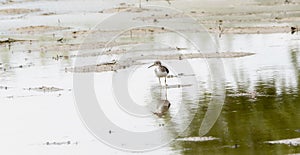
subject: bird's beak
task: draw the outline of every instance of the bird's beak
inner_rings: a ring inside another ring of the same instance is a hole
[[[154,64],[148,67],[149,68],[150,68],[156,65]]]

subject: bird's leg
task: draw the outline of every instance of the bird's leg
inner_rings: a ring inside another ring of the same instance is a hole
[[[167,86],[166,80],[166,76],[165,79],[165,86]]]
[[[167,93],[167,86],[165,89],[165,100],[168,100]]]
[[[160,87],[160,97],[162,93],[162,87]]]
[[[160,77],[159,79],[158,77],[159,81],[160,86],[161,84]]]

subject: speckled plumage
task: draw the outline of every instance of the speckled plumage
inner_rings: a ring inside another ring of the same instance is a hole
[[[154,71],[155,71],[155,73],[159,80],[159,83],[161,83],[160,80],[160,78],[164,77],[165,79],[165,83],[167,86],[166,82],[166,78],[169,72],[169,69],[166,67],[162,65],[160,61],[155,61],[153,65],[149,66],[148,68],[155,66],[156,67]]]

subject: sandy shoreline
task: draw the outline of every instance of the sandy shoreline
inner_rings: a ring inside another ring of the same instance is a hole
[[[93,40],[85,41],[86,37],[90,34],[102,36],[109,36],[118,32],[120,30],[106,29],[106,30],[91,28],[87,29],[82,27],[83,21],[79,24],[64,24],[64,19],[68,19],[67,15],[74,12],[57,12],[48,8],[38,8],[39,5],[27,7],[12,7],[16,4],[36,3],[33,1],[18,1],[20,2],[3,3],[2,9],[0,6],[0,19],[3,18],[9,22],[17,19],[18,21],[27,23],[33,18],[41,18],[51,19],[47,24],[35,23],[27,26],[21,25],[14,27],[7,26],[4,35],[0,36],[0,48],[13,50],[14,52],[37,53],[53,53],[49,59],[57,60],[64,59],[73,59],[77,57],[96,57],[102,55],[121,55],[129,52],[122,46],[133,46],[142,43],[143,38],[151,38],[153,34],[168,34],[171,32],[163,27],[137,28],[124,32],[118,41],[111,42],[107,47],[107,40]],[[271,4],[265,3],[246,3],[248,6],[237,4],[238,8],[227,4],[223,7],[220,5],[213,6],[208,3],[198,7],[192,7],[187,11],[184,7],[182,13],[163,14],[156,16],[150,15],[132,19],[138,21],[159,22],[165,20],[180,21],[181,17],[189,16],[195,18],[199,24],[204,26],[203,33],[208,33],[212,36],[217,36],[221,37],[225,34],[256,34],[293,33],[293,35],[298,35],[300,19],[299,17],[300,11],[296,6],[300,3],[300,1],[294,1],[288,4],[275,2]],[[199,58],[235,58],[253,55],[256,51],[246,52],[232,51],[228,52],[216,53],[218,51],[210,51],[213,53],[207,55],[190,53],[170,55],[151,55],[143,56],[138,59],[145,60],[153,60],[157,59],[168,60],[175,60]],[[85,12],[86,16],[93,14],[93,16],[109,16],[122,11],[138,13],[148,11],[143,5],[151,4],[151,2],[143,4],[141,9],[135,3],[127,3],[118,3],[114,6],[102,8],[95,8]],[[173,53],[187,47],[174,46],[174,47],[155,49],[155,51],[168,52]],[[102,69],[101,70],[98,65],[97,69],[87,69],[90,71],[109,71],[124,68],[115,66]],[[99,50],[95,52],[80,52],[76,55],[65,52],[79,51],[90,50]],[[170,1],[170,6],[179,7],[182,2]],[[194,34],[193,30],[182,28],[180,31]],[[109,48],[113,50],[101,54],[102,48]],[[62,1],[61,5],[69,3],[66,1]],[[162,4],[168,7],[169,4]],[[7,70],[10,68],[1,67]],[[84,69],[78,69],[83,71]]]
[[[300,11],[296,6],[300,4],[298,1],[294,1],[289,4],[279,3],[275,3],[267,5],[255,4],[249,4],[249,9],[245,6],[234,7],[226,6],[223,8],[220,6],[209,6],[212,8],[206,8],[205,6],[185,11],[183,13],[195,18],[209,30],[212,32],[218,32],[218,21],[222,20],[222,26],[224,30],[224,33],[244,34],[253,33],[283,33],[290,32],[290,27],[299,27],[300,17],[299,19]],[[47,11],[40,8],[35,8],[34,6],[29,8],[0,8],[0,18],[15,20],[16,17],[26,22],[27,18],[42,16],[49,17],[63,18],[66,14],[53,11]],[[92,10],[89,12],[97,12],[100,16],[104,14],[109,15],[122,11],[137,12],[148,11],[143,9],[139,9],[136,5],[129,3],[119,3],[117,6],[105,9]],[[34,33],[45,32],[50,32],[54,30],[60,31],[66,29],[63,26],[53,27],[49,29],[48,25],[33,25],[23,28],[21,24],[18,29],[11,29],[11,33],[26,32],[26,31]],[[143,20],[160,20],[174,18],[180,19],[183,15],[181,14],[166,14],[165,16],[143,17]],[[251,23],[252,26],[240,25],[243,23]],[[14,5],[12,3],[6,3],[4,6]],[[265,22],[267,26],[258,26]],[[172,2],[171,7],[173,4],[176,8],[176,2]],[[46,26],[44,27],[34,27],[36,26]],[[26,4],[31,2],[22,2]],[[10,17],[6,15],[14,15]],[[69,27],[73,29],[77,27]],[[21,15],[19,16],[13,16],[15,15]],[[286,26],[282,26],[283,23]],[[146,6],[148,3],[145,3]]]

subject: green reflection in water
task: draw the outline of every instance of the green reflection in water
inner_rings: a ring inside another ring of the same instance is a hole
[[[264,142],[269,141],[285,139],[300,138],[299,128],[300,130],[300,98],[299,94],[300,86],[300,78],[298,60],[298,56],[299,50],[290,49],[289,53],[291,62],[295,71],[297,78],[297,85],[293,87],[285,85],[285,81],[278,81],[282,84],[277,85],[275,77],[272,79],[261,79],[255,82],[254,94],[246,94],[250,85],[248,81],[238,83],[237,89],[227,86],[226,91],[226,98],[223,110],[217,122],[212,129],[206,136],[211,136],[219,138],[219,140],[204,142],[177,142],[173,144],[174,150],[180,150],[181,154],[265,154],[283,154],[300,153],[300,146],[292,146],[280,144],[275,144],[271,145]],[[191,124],[187,134],[191,137],[198,136],[198,130],[203,117],[206,111],[206,106],[202,106]],[[209,96],[205,96],[204,99],[201,99],[200,104],[204,105],[209,102]]]

